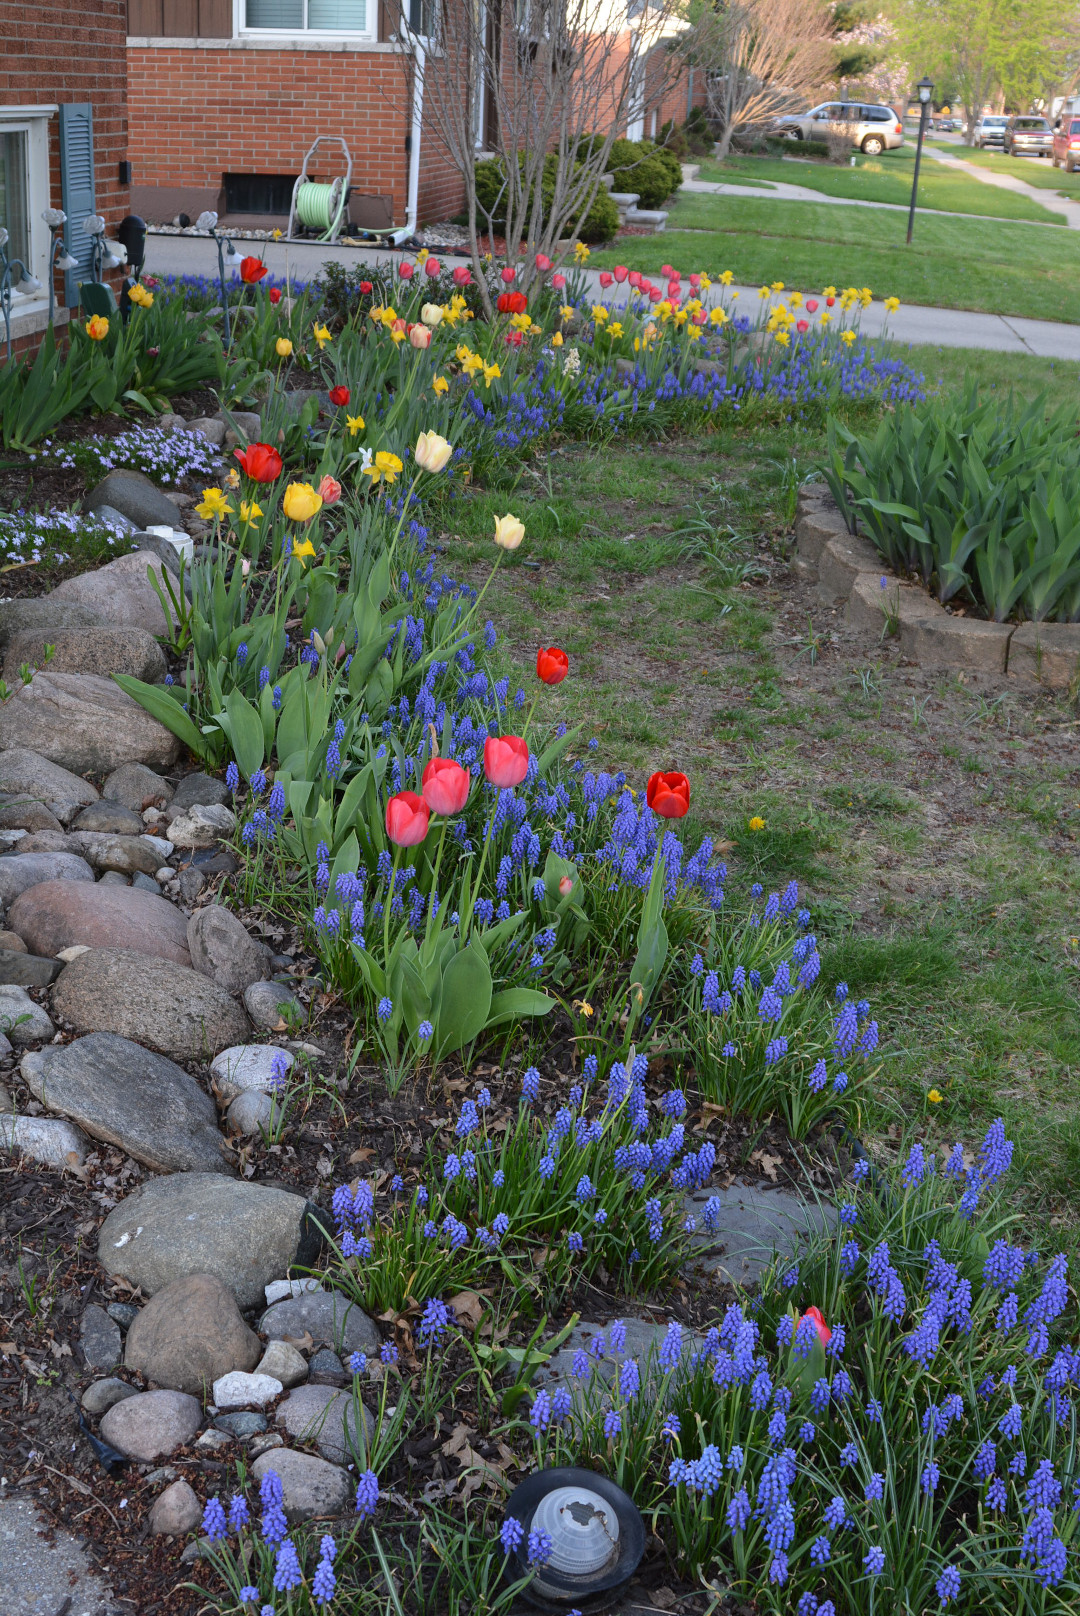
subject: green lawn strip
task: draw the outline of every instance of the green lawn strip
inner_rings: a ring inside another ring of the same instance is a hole
[[[523,472],[516,487],[475,491],[449,511],[440,541],[450,570],[477,583],[487,574],[493,513],[512,510],[525,521],[529,547],[503,563],[484,605],[500,630],[510,688],[532,691],[537,644],[561,644],[571,659],[571,677],[541,695],[537,720],[581,726],[579,747],[594,766],[626,769],[637,788],[653,768],[684,768],[693,782],[692,810],[682,828],[691,847],[702,833],[736,843],[728,857],[732,897],[759,880],[770,890],[798,878],[813,914],[827,978],[871,1000],[882,1027],[881,1071],[865,1098],[866,1136],[895,1138],[914,1127],[939,1144],[977,1140],[995,1115],[1003,1115],[1025,1166],[1022,1207],[1040,1236],[1068,1246],[1080,1236],[1080,1215],[1070,1189],[1080,1168],[1080,944],[1075,944],[1080,878],[1071,837],[1080,829],[1076,784],[1036,749],[1063,705],[968,690],[959,680],[904,671],[891,644],[832,645],[831,614],[810,595],[792,605],[780,468],[793,458],[804,474],[822,450],[822,437],[794,424],[670,442],[565,447]],[[773,576],[725,588],[692,530],[706,518],[720,535],[734,528],[743,555],[767,562]],[[999,381],[1038,389],[1048,362],[995,354]],[[754,813],[767,822],[757,835],[746,828]]]
[[[940,149],[956,159],[993,172],[1014,177],[1039,190],[1057,191],[1070,198],[1080,200],[1080,173],[1066,174],[1063,168],[1055,168],[1049,159],[1013,158],[999,150],[968,148],[941,144]],[[924,183],[920,175],[920,195]],[[994,189],[984,184],[983,190]]]
[[[727,182],[753,178],[803,186],[832,196],[907,206],[911,197],[914,163],[914,149],[907,147],[872,158],[858,155],[855,168],[810,161],[740,156],[729,158],[723,164],[703,163],[699,179]],[[1027,198],[987,185],[969,175],[930,161],[921,165],[918,198],[920,208],[1029,221],[1065,224],[1063,218]]]
[[[706,197],[700,194],[681,197],[672,211],[672,229],[654,237],[625,238],[591,256],[590,267],[605,269],[621,263],[655,277],[667,261],[684,271],[704,270],[714,276],[727,269],[744,285],[781,280],[806,292],[820,291],[824,284],[870,286],[877,296],[897,295],[902,302],[1080,323],[1080,291],[1075,270],[1077,249],[1071,232],[1035,231],[1022,223],[955,219],[925,215],[917,220],[913,245],[905,245],[906,222],[901,214],[749,197]]]
[[[1062,405],[1076,406],[1080,389],[1080,366],[1073,362],[1028,354],[886,342],[881,347],[923,374],[928,391],[956,392],[968,382],[977,382],[980,394],[1013,392],[1028,399],[1045,392],[1049,410]]]

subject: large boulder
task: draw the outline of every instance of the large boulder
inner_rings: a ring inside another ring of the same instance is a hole
[[[59,766],[40,753],[21,746],[9,746],[0,752],[0,790],[32,798],[45,803],[59,802],[87,804],[98,800],[98,792],[91,784],[65,768]]]
[[[192,1440],[202,1424],[202,1412],[199,1402],[188,1394],[170,1390],[162,1390],[143,1393],[116,1403],[103,1416],[100,1428],[101,1438],[130,1459],[146,1462],[167,1457]]]
[[[124,1354],[124,1366],[163,1387],[202,1396],[218,1378],[234,1370],[251,1371],[262,1355],[259,1339],[243,1320],[232,1293],[217,1276],[199,1273],[179,1278],[157,1292],[138,1314],[127,1335]]]
[[[0,905],[9,906],[23,893],[45,883],[57,884],[74,882],[93,883],[94,873],[89,863],[75,851],[17,853],[0,858]]]
[[[98,872],[113,871],[128,875],[138,873],[155,874],[162,864],[162,852],[156,838],[145,837],[141,834],[119,834],[73,829],[67,841],[89,865]]]
[[[34,632],[44,641],[54,642],[56,634],[73,629],[84,629],[100,626],[104,620],[96,610],[77,601],[61,599],[52,594],[35,598],[21,598],[0,602],[0,653],[5,652],[11,639],[16,635]]]
[[[272,953],[267,946],[251,937],[242,923],[231,911],[218,903],[196,910],[188,922],[187,941],[193,967],[234,994],[240,994],[254,982],[268,977],[272,969]]]
[[[24,1058],[20,1069],[29,1089],[49,1109],[76,1121],[89,1135],[113,1144],[151,1168],[164,1172],[226,1172],[230,1169],[223,1153],[224,1141],[217,1127],[217,1110],[211,1098],[183,1068],[125,1038],[108,1033],[95,1033],[67,1045],[56,1046]]]
[[[183,913],[163,898],[131,887],[52,879],[29,888],[12,903],[7,918],[8,928],[22,938],[31,952],[39,956],[54,957],[67,948],[80,945],[92,949],[126,948],[154,960],[167,960],[183,967],[191,964],[186,940],[187,920]]]
[[[167,635],[169,628],[161,603],[148,575],[152,573],[167,599],[171,574],[158,559],[143,552],[135,552],[118,558],[99,569],[65,580],[54,592],[54,596],[88,605],[108,624],[125,624],[155,635]]]
[[[180,780],[170,802],[170,812],[166,815],[167,819],[193,806],[216,806],[226,804],[229,794],[228,789],[223,781],[196,770]]]
[[[196,1273],[216,1276],[229,1289],[242,1309],[262,1304],[266,1285],[288,1273],[292,1266],[309,1267],[319,1254],[322,1236],[311,1220],[309,1202],[286,1190],[214,1174],[186,1173],[152,1180],[110,1212],[99,1232],[98,1257],[106,1271],[153,1295],[177,1278]]]
[[[220,1049],[245,1040],[251,1028],[245,1013],[221,987],[185,966],[146,957],[130,949],[91,949],[70,962],[53,988],[53,1010],[80,1032],[110,1032],[141,1042],[177,1060],[211,1059]]]
[[[54,649],[48,660],[48,671],[55,673],[127,674],[149,683],[161,683],[166,673],[165,656],[157,640],[145,628],[119,625],[42,631],[29,628],[11,637],[4,658],[3,674],[9,684],[19,677],[19,668],[26,664],[40,669],[46,666],[45,645],[50,643]]]
[[[73,772],[107,772],[126,762],[141,762],[157,768],[170,766],[180,755],[180,741],[110,679],[99,675],[54,673],[44,669],[0,707],[0,747],[28,748]]]
[[[137,470],[126,468],[110,470],[86,497],[86,510],[96,512],[106,506],[121,513],[141,531],[153,526],[168,525],[174,528],[182,528],[179,508],[148,476]]]

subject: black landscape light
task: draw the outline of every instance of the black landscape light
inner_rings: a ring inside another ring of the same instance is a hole
[[[530,1532],[544,1532],[551,1538],[552,1550],[522,1594],[529,1603],[553,1614],[576,1608],[584,1612],[608,1607],[613,1592],[629,1580],[641,1560],[645,1542],[644,1521],[630,1497],[607,1478],[584,1468],[560,1467],[534,1472],[517,1487],[506,1502],[506,1514],[520,1521],[525,1537],[518,1550],[509,1556],[506,1576],[515,1582],[528,1575],[527,1540]]]

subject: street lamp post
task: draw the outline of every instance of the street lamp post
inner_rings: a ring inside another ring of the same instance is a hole
[[[917,84],[920,103],[920,117],[913,180],[913,184],[907,231],[907,244],[911,244],[916,205],[921,156],[928,115],[934,88],[933,82],[925,76]]]

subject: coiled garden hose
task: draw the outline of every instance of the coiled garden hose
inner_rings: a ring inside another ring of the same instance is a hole
[[[330,240],[337,234],[345,204],[345,192],[343,182],[339,176],[328,183],[305,181],[298,186],[295,205],[296,217],[303,226],[320,232],[319,240]]]

